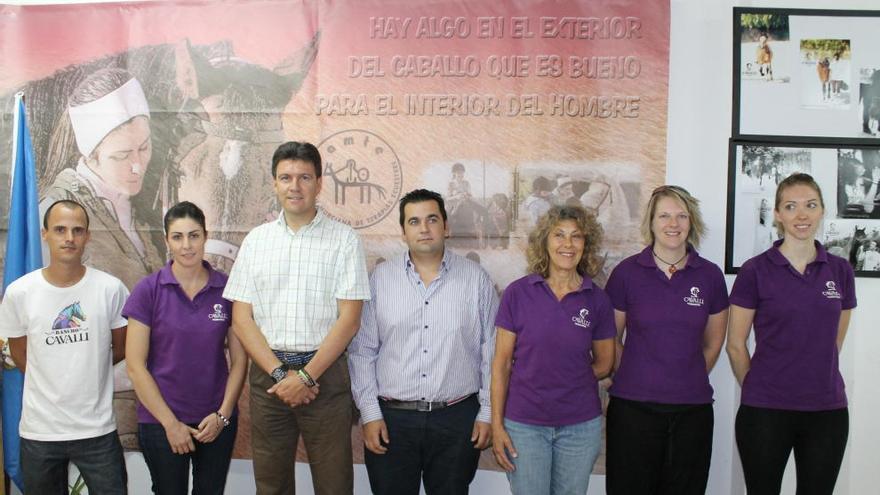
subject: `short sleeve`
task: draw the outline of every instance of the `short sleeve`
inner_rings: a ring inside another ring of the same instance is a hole
[[[113,277],[113,285],[110,291],[111,296],[110,299],[111,303],[110,310],[109,319],[111,323],[110,328],[113,329],[125,327],[127,324],[127,320],[123,315],[123,309],[130,292],[120,280]]]
[[[617,333],[611,301],[606,292],[595,286],[592,288],[593,295],[596,299],[596,309],[599,316],[594,320],[597,326],[593,329],[592,336],[592,340],[602,340],[616,337]]]
[[[627,300],[626,285],[627,277],[625,272],[626,268],[625,262],[617,265],[611,274],[605,286],[605,290],[614,309],[619,311],[626,312],[627,308]]]
[[[21,296],[25,296],[23,292],[18,291],[16,287],[10,285],[0,305],[0,337],[9,338],[23,337],[27,335],[27,322],[25,316],[21,314],[20,301]]]
[[[515,281],[507,287],[503,292],[496,316],[495,321],[495,326],[500,327],[515,333],[521,332],[521,325],[515,320],[516,292],[517,285]]]
[[[844,293],[844,297],[841,303],[841,308],[844,310],[854,309],[857,305],[857,300],[855,290],[854,271],[852,266],[848,262],[841,263],[843,270],[842,279],[843,284],[842,284],[845,289]]]
[[[134,319],[143,324],[149,327],[153,327],[152,317],[155,304],[155,296],[156,278],[159,274],[155,274],[146,277],[136,284],[124,306],[122,314],[126,318]]]
[[[729,303],[748,309],[756,309],[758,304],[757,274],[754,260],[748,260],[740,269],[736,277],[729,299]]]
[[[341,300],[370,300],[370,288],[364,253],[359,237],[355,232],[350,232],[350,238],[339,254],[337,260],[337,268],[335,290],[335,298]]]
[[[729,306],[729,300],[726,282],[723,274],[717,266],[713,264],[713,276],[712,286],[714,289],[712,298],[709,302],[709,313],[714,315],[728,308]]]
[[[251,234],[247,234],[241,245],[230,273],[223,294],[223,298],[232,301],[238,301],[249,304],[253,302],[254,291],[253,288],[253,278],[251,258]]]

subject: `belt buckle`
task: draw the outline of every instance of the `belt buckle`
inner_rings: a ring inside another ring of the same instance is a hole
[[[432,402],[428,401],[419,401],[417,404],[417,408],[416,410],[420,412],[431,412],[432,410]]]

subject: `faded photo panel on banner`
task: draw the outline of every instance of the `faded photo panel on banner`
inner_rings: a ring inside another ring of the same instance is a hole
[[[499,292],[525,273],[527,237],[537,218],[553,204],[579,204],[595,214],[604,229],[602,283],[618,261],[642,249],[638,221],[651,190],[665,181],[670,3],[609,0],[547,3],[535,0],[464,3],[451,1],[396,3],[346,0],[297,3],[271,0],[211,3],[171,2],[29,6],[0,6],[0,29],[11,43],[0,44],[0,161],[11,154],[12,95],[19,90],[26,94],[43,207],[58,197],[82,201],[93,220],[86,263],[121,278],[129,288],[166,262],[162,216],[170,205],[186,199],[203,208],[208,224],[207,258],[217,269],[229,271],[244,236],[256,226],[277,218],[280,210],[272,189],[271,156],[280,143],[292,140],[315,143],[324,161],[318,205],[328,216],[351,225],[362,239],[369,269],[404,250],[398,218],[398,199],[415,188],[430,188],[447,199],[451,249],[483,265]],[[116,411],[125,448],[137,449],[135,398],[123,368],[117,370]],[[251,457],[247,388],[241,399],[236,457]],[[778,58],[754,69],[759,76],[772,69],[774,79],[786,77],[787,65]],[[359,424],[351,425],[355,462],[363,462]],[[777,58],[782,39],[775,32],[766,43]],[[498,469],[487,450],[480,467]],[[595,472],[605,472],[601,459]]]

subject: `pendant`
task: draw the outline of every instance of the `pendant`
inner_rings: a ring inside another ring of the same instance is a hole
[[[668,271],[670,274],[670,275],[674,274],[677,270],[676,266],[674,265],[669,265]]]

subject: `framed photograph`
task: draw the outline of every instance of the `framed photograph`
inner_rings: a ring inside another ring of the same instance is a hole
[[[880,51],[874,48],[880,44],[880,11],[779,9],[757,8],[734,8],[734,39],[733,138],[743,140],[767,140],[777,142],[818,143],[847,143],[853,145],[867,145],[880,144]]]
[[[774,223],[775,195],[777,184],[794,172],[810,173],[821,187],[825,206],[824,220],[816,236],[831,253],[848,259],[858,276],[880,277],[880,155],[880,147],[859,146],[855,147],[826,144],[803,145],[798,143],[746,142],[731,140],[729,156],[728,209],[725,265],[725,273],[736,273],[745,261],[769,248],[780,236]]]

